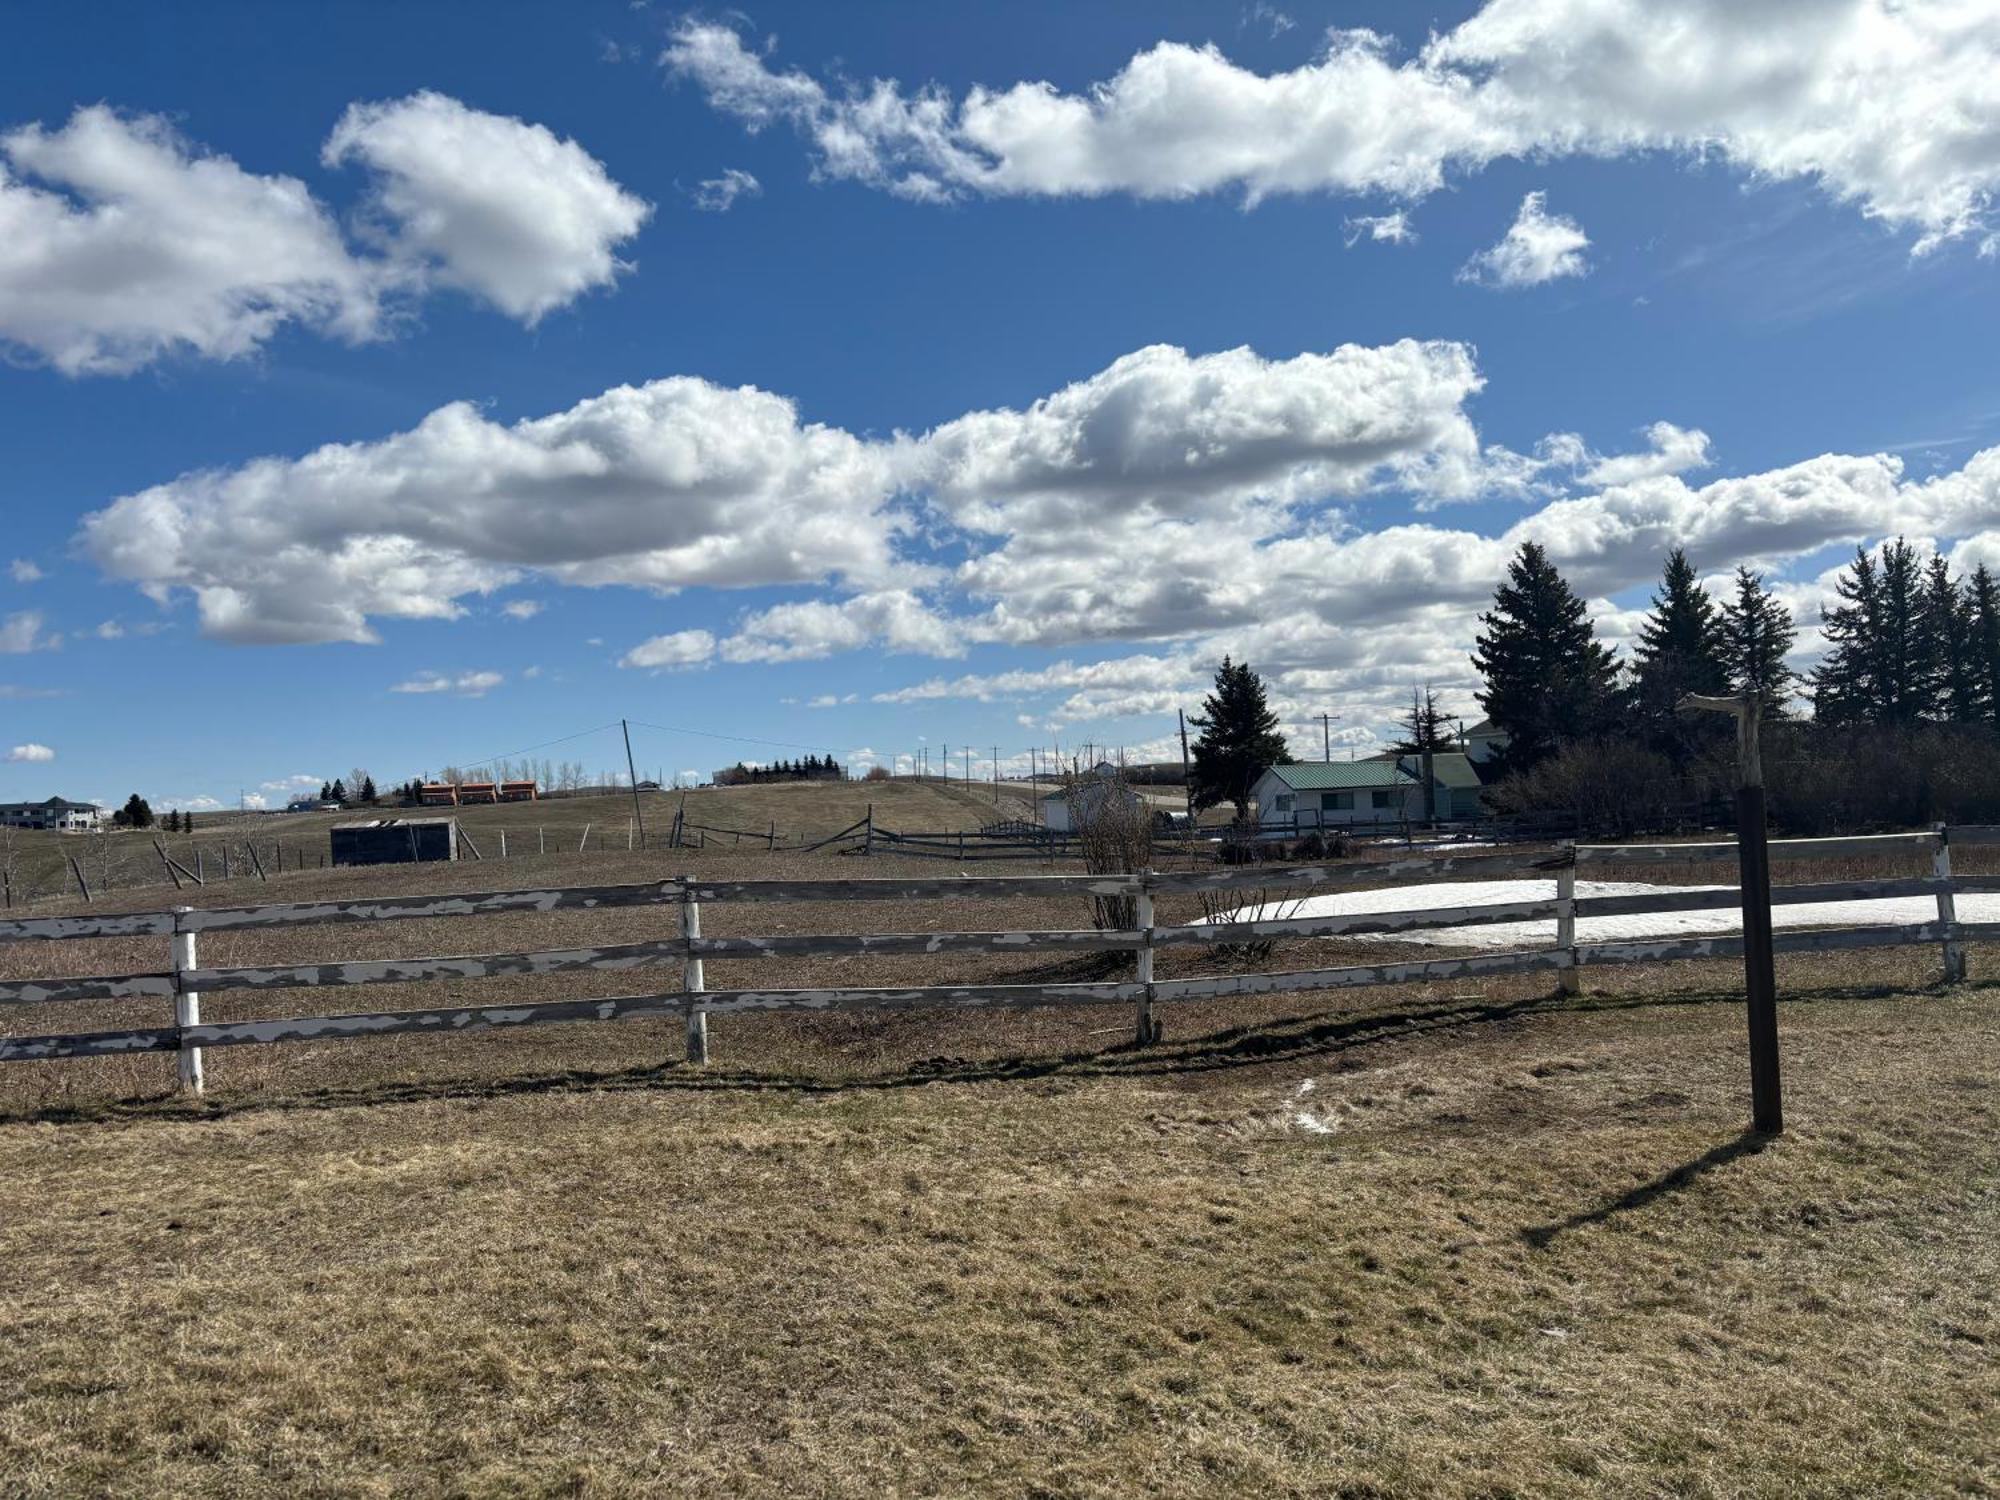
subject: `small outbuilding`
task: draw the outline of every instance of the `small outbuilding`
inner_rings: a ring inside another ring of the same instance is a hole
[[[1043,795],[1040,800],[1042,826],[1054,832],[1080,832],[1092,825],[1107,809],[1122,805],[1128,811],[1142,807],[1142,798],[1123,784],[1117,767],[1107,762],[1101,762],[1073,785]]]
[[[330,830],[330,850],[333,865],[360,865],[449,861],[458,859],[458,827],[456,818],[392,818],[337,825]]]

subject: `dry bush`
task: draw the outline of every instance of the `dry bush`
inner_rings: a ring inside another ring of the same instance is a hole
[[[1063,782],[1070,823],[1087,870],[1094,875],[1135,873],[1149,868],[1152,859],[1153,817],[1149,806],[1132,792],[1121,774],[1105,776],[1068,774]],[[1137,904],[1134,896],[1094,896],[1093,921],[1098,930],[1131,931],[1137,924]]]
[[[1680,825],[1690,807],[1700,805],[1727,788],[1712,781],[1705,764],[1698,762],[1684,774],[1677,773],[1671,760],[1626,739],[1600,739],[1571,743],[1528,770],[1510,775],[1493,789],[1492,800],[1501,814],[1574,811],[1581,828],[1602,835],[1626,836]]]
[[[1195,892],[1204,924],[1222,924],[1245,919],[1234,916],[1240,908],[1254,908],[1259,915],[1253,920],[1281,920],[1300,915],[1304,899],[1265,887],[1249,891]],[[1279,940],[1274,937],[1257,937],[1240,941],[1217,944],[1211,950],[1217,958],[1234,965],[1261,966],[1273,957]]]

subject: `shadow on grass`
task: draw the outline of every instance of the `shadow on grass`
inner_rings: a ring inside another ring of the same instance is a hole
[[[1742,1157],[1761,1152],[1774,1138],[1753,1130],[1747,1130],[1740,1135],[1598,1207],[1579,1212],[1557,1222],[1523,1229],[1520,1236],[1536,1249],[1545,1249],[1561,1235],[1580,1228],[1612,1222],[1620,1215],[1635,1212],[1688,1186],[1700,1177]]]
[[[384,1080],[350,1087],[193,1100],[172,1093],[113,1102],[52,1105],[0,1114],[0,1124],[31,1123],[64,1124],[218,1120],[245,1113],[326,1110],[400,1103],[509,1098],[562,1092],[757,1093],[827,1094],[1036,1080],[1168,1077],[1337,1056],[1381,1043],[1487,1027],[1537,1015],[1607,1013],[1646,1008],[1742,1004],[1741,991],[1724,989],[1634,995],[1537,993],[1513,999],[1464,998],[1361,1013],[1331,1012],[1269,1020],[1140,1047],[1129,1042],[1098,1049],[982,1059],[936,1058],[905,1063],[893,1071],[865,1074],[821,1074],[715,1066],[696,1068],[676,1062],[610,1070],[572,1069],[491,1077],[446,1076],[416,1081]],[[1929,994],[1929,988],[1892,984],[1853,984],[1793,992],[1785,1001],[1854,1001]],[[1675,1172],[1707,1170],[1707,1158]],[[1551,1235],[1573,1225],[1550,1227]]]

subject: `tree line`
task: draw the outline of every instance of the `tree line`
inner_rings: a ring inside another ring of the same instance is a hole
[[[1764,706],[1766,764],[1773,818],[1799,832],[1954,818],[2000,817],[2000,583],[1982,563],[1963,573],[1898,536],[1875,551],[1861,547],[1835,580],[1835,601],[1821,612],[1827,648],[1819,665],[1803,677],[1786,662],[1799,634],[1791,612],[1755,570],[1739,565],[1719,598],[1707,590],[1683,548],[1671,549],[1627,657],[1599,638],[1586,603],[1536,541],[1521,544],[1479,623],[1471,663],[1481,679],[1474,698],[1499,735],[1495,757],[1481,768],[1491,804],[1504,811],[1568,810],[1592,827],[1632,832],[1724,795],[1735,780],[1733,732],[1725,717],[1678,712],[1685,695],[1754,694]],[[1248,665],[1225,658],[1192,726],[1191,779],[1198,808],[1231,802],[1243,816],[1255,781],[1268,767],[1293,760],[1260,677]],[[1394,749],[1410,753],[1456,744],[1449,712],[1427,687],[1414,695]]]
[[[800,759],[753,765],[742,762],[714,773],[711,781],[718,786],[726,786],[807,780],[844,780],[847,776],[846,769],[829,753],[825,756],[809,755]]]

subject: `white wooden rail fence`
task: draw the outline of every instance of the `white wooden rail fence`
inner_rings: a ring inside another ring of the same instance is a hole
[[[1556,853],[1447,854],[1364,864],[1130,874],[839,880],[713,880],[691,875],[637,884],[0,920],[0,943],[170,936],[173,968],[146,973],[0,981],[0,1008],[81,1001],[172,1000],[173,1026],[39,1036],[0,1036],[0,1062],[175,1051],[184,1088],[202,1088],[204,1048],[410,1033],[453,1033],[538,1024],[682,1016],[690,1062],[707,1061],[707,1015],[801,1010],[1019,1007],[1109,1003],[1134,1004],[1138,1041],[1157,1040],[1156,1003],[1539,971],[1553,972],[1568,990],[1582,967],[1740,955],[1739,935],[1577,943],[1578,918],[1720,909],[1740,904],[1734,885],[1598,897],[1575,895],[1578,869],[1635,870],[1667,864],[1734,862],[1733,842],[1570,847]],[[656,905],[679,907],[679,932],[656,940],[567,950],[203,969],[196,946],[203,932]],[[1774,861],[1931,854],[1931,875],[1774,886],[1774,905],[1934,896],[1935,922],[1779,932],[1780,953],[1939,944],[1948,980],[1964,975],[1964,941],[2000,939],[2000,923],[1959,923],[1954,894],[2000,892],[2000,876],[1952,875],[1950,846],[2000,844],[2000,827],[1965,827],[1916,833],[1772,842]],[[700,907],[713,902],[907,901],[969,897],[1135,897],[1135,928],[704,937]],[[1133,951],[1133,980],[902,987],[708,990],[704,960],[957,953]],[[292,990],[580,971],[639,971],[679,965],[680,988],[607,998],[202,1022],[200,996],[235,990]],[[1373,934],[1539,920],[1554,922],[1555,946],[1391,963],[1155,980],[1153,958],[1158,948],[1225,945],[1270,938]],[[1155,926],[1156,896],[1244,890],[1281,898],[1317,891],[1522,874],[1554,874],[1557,896],[1456,907]]]

